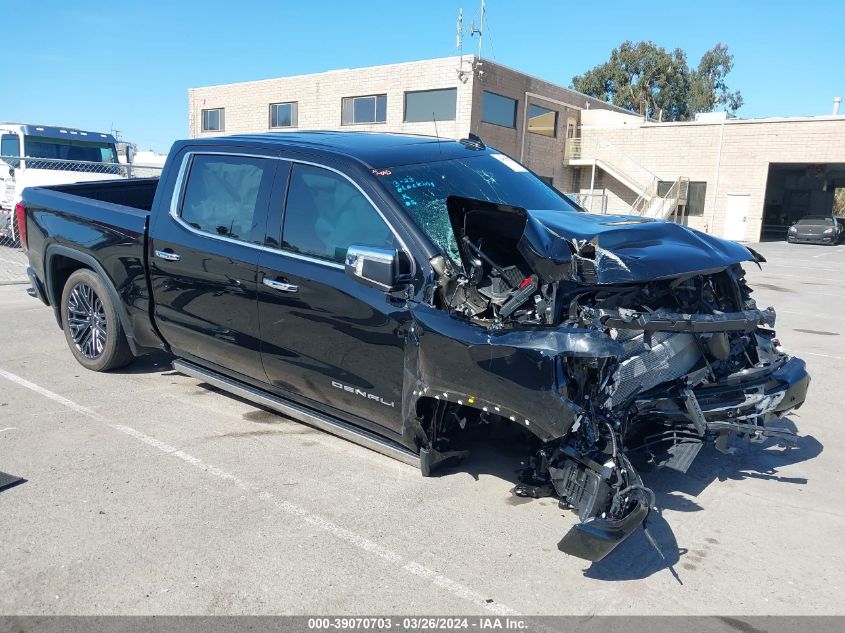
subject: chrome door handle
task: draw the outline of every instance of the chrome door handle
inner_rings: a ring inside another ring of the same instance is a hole
[[[298,286],[281,281],[265,277],[264,277],[262,281],[263,284],[271,288],[284,292],[294,293],[298,291]]]
[[[168,261],[179,261],[182,257],[178,254],[170,251],[164,250],[155,250],[155,256]]]

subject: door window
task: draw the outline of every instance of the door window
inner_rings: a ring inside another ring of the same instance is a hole
[[[195,229],[210,234],[253,243],[263,243],[265,230],[264,221],[265,217],[258,202],[265,197],[261,194],[270,187],[272,176],[272,161],[260,158],[218,155],[195,155],[192,160],[181,208],[181,219]]]
[[[394,237],[390,229],[366,197],[348,180],[339,174],[323,168],[301,164],[295,164],[292,171],[283,224],[283,247],[292,251],[342,263],[349,246],[355,244],[378,247],[395,248]]]
[[[0,137],[0,156],[18,157],[20,153],[18,136],[13,134],[5,134]]]

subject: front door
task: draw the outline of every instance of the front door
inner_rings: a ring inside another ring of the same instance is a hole
[[[747,222],[750,199],[750,195],[744,195],[728,194],[726,203],[725,214],[725,222],[723,238],[736,241],[743,241],[747,239]]]
[[[344,273],[343,259],[350,244],[396,248],[396,238],[373,204],[350,179],[331,169],[305,164],[293,163],[278,250],[261,252],[258,273],[259,318],[262,358],[269,382],[275,387],[298,397],[335,408],[336,415],[360,418],[382,428],[400,433],[405,331],[411,316],[404,303],[392,300],[382,291],[364,285]]]
[[[155,307],[156,323],[163,337],[178,355],[193,357],[259,380],[265,379],[260,357],[257,302],[256,295],[258,258],[265,234],[267,206],[275,172],[280,165],[287,169],[287,163],[268,158],[207,153],[186,154],[182,168],[182,185],[170,213],[159,213],[151,230],[150,274]]]

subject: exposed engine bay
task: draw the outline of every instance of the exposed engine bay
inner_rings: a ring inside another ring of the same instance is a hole
[[[454,379],[440,382],[421,368],[414,395],[438,395],[419,400],[421,449],[425,470],[465,454],[458,449],[462,430],[501,419],[519,425],[533,440],[514,494],[527,497],[555,497],[578,513],[580,521],[559,543],[560,550],[591,561],[600,560],[644,522],[656,499],[637,473],[634,462],[686,471],[704,444],[712,441],[718,450],[729,451],[729,438],[794,440],[793,434],[769,424],[803,403],[809,379],[802,360],[785,355],[774,333],[775,311],[758,308],[745,281],[742,260],[757,265],[765,260],[751,250],[673,224],[613,216],[591,216],[583,234],[567,230],[551,215],[461,198],[449,198],[448,209],[462,259],[459,266],[443,255],[431,261],[437,280],[430,304],[469,328],[457,335],[464,347],[454,353]],[[420,331],[444,329],[420,318]],[[506,388],[506,380],[521,384]]]

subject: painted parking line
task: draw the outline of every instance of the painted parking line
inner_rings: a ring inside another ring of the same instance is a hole
[[[758,289],[771,290],[777,292],[788,292],[792,293],[797,291],[790,289],[785,289],[762,281],[752,281],[752,289]],[[802,286],[800,290],[800,295],[811,295],[829,298],[845,298],[845,294],[841,294],[829,292],[820,292],[807,290]]]
[[[766,271],[772,268],[797,269],[805,269],[826,272],[845,272],[845,268],[841,266],[837,267],[824,267],[808,263],[808,265],[775,263],[769,262],[762,263],[762,269],[758,269],[755,267],[749,267],[746,271],[750,273],[754,273],[758,274]]]
[[[832,250],[828,252],[815,255],[812,256],[815,258],[819,258],[831,255],[845,253],[845,249],[840,248],[838,249]]]
[[[791,275],[787,273],[773,272],[768,272],[764,270],[762,271],[755,271],[755,275],[759,275],[773,277],[795,279],[805,281],[828,281],[841,284],[845,280],[841,277],[822,277],[803,275]]]
[[[804,351],[790,351],[789,354],[794,354],[800,356],[814,356],[832,359],[836,360],[845,361],[845,357],[834,355],[819,353]]]
[[[842,315],[836,315],[813,312],[811,316],[812,319],[820,318],[823,319],[835,320],[839,322],[843,319]],[[783,314],[798,315],[806,318],[808,315],[806,311],[796,311],[777,308],[776,311],[777,315]]]
[[[166,454],[174,457],[214,477],[227,482],[274,509],[296,518],[309,525],[313,526],[358,549],[382,560],[403,572],[425,580],[455,597],[482,608],[496,615],[519,617],[520,613],[504,604],[496,602],[488,602],[489,598],[475,590],[451,579],[415,561],[406,559],[401,555],[328,519],[281,498],[277,495],[235,475],[203,461],[169,444],[126,425],[114,423],[100,414],[94,411],[13,373],[0,369],[0,377],[32,391],[65,407],[135,439]]]

